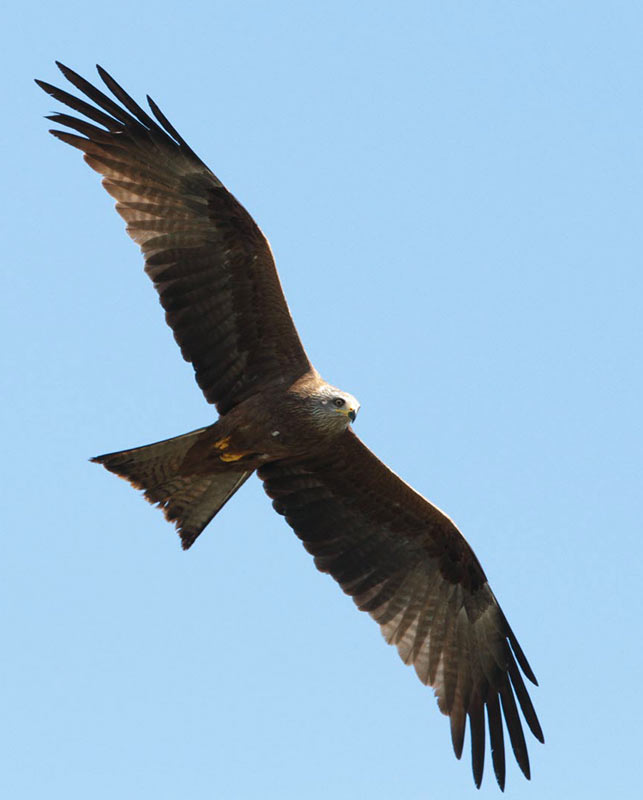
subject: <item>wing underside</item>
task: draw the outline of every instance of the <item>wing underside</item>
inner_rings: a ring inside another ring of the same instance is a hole
[[[105,94],[71,70],[59,64],[63,74],[87,100],[38,80],[38,84],[52,97],[74,110],[75,116],[60,112],[48,117],[64,129],[51,130],[56,137],[82,151],[88,164],[103,176],[103,186],[117,200],[116,209],[126,222],[128,235],[139,244],[145,257],[145,270],[156,286],[170,327],[185,359],[192,363],[198,383],[208,401],[216,404],[221,414],[270,383],[295,380],[311,368],[295,328],[282,291],[269,244],[249,214],[196,155],[149,97],[150,116],[99,66],[99,74],[115,100]]]
[[[505,781],[503,718],[517,762],[525,775],[530,776],[529,759],[519,711],[536,738],[543,742],[543,734],[520,672],[535,684],[536,679],[489,586],[478,560],[451,520],[414,491],[386,467],[348,430],[338,445],[323,455],[296,463],[272,463],[261,468],[259,474],[276,510],[286,518],[313,557],[317,568],[332,575],[346,593],[378,622],[386,641],[396,646],[405,664],[413,665],[420,680],[434,688],[440,710],[450,717],[452,741],[456,756],[460,758],[468,718],[474,779],[479,787],[483,773],[486,728],[489,736],[494,771],[501,789]]]

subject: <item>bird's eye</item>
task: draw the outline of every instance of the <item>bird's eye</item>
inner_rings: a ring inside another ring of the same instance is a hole
[[[343,407],[345,404],[345,400],[341,398],[335,398],[333,402],[336,407],[339,408]]]

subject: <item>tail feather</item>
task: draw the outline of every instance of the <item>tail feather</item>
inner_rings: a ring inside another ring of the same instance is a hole
[[[248,478],[253,471],[227,470],[219,473],[199,474],[194,473],[182,474],[181,469],[186,455],[207,428],[203,428],[190,433],[150,445],[100,456],[91,459],[115,474],[129,481],[135,488],[143,490],[145,498],[162,509],[166,518],[175,523],[181,538],[183,548],[188,549],[215,515]]]

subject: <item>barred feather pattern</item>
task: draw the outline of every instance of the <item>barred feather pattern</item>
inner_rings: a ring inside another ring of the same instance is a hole
[[[386,641],[396,647],[404,663],[413,666],[421,682],[433,687],[440,710],[450,717],[452,742],[456,756],[461,757],[468,718],[473,773],[476,786],[481,785],[485,756],[485,733],[488,728],[494,774],[500,787],[504,788],[506,774],[502,718],[520,770],[530,778],[529,758],[516,699],[528,728],[539,741],[545,740],[520,671],[536,684],[536,679],[504,615],[471,548],[448,517],[413,490],[383,464],[349,431],[324,454],[295,463],[271,463],[258,470],[266,491],[314,558],[317,568],[332,575],[346,593],[379,624]]]
[[[50,131],[59,139],[82,151],[88,164],[103,176],[103,186],[116,199],[116,208],[127,224],[127,233],[140,246],[145,258],[145,270],[154,284],[184,358],[193,364],[195,377],[208,402],[214,403],[222,415],[267,384],[287,385],[311,369],[285,301],[268,241],[245,209],[191,149],[149,96],[151,115],[142,109],[103,68],[97,70],[115,100],[60,63],[62,73],[87,100],[42,81],[36,81],[46,92],[81,116],[57,113],[48,118],[64,128]]]

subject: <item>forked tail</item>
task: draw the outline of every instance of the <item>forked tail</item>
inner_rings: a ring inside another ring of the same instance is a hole
[[[161,508],[168,520],[174,522],[180,535],[183,549],[188,549],[215,515],[253,472],[233,470],[208,474],[182,473],[183,462],[188,452],[207,428],[202,428],[193,432],[145,446],[95,457],[92,461],[102,464],[106,469],[130,482],[132,486],[143,491],[145,499]]]

